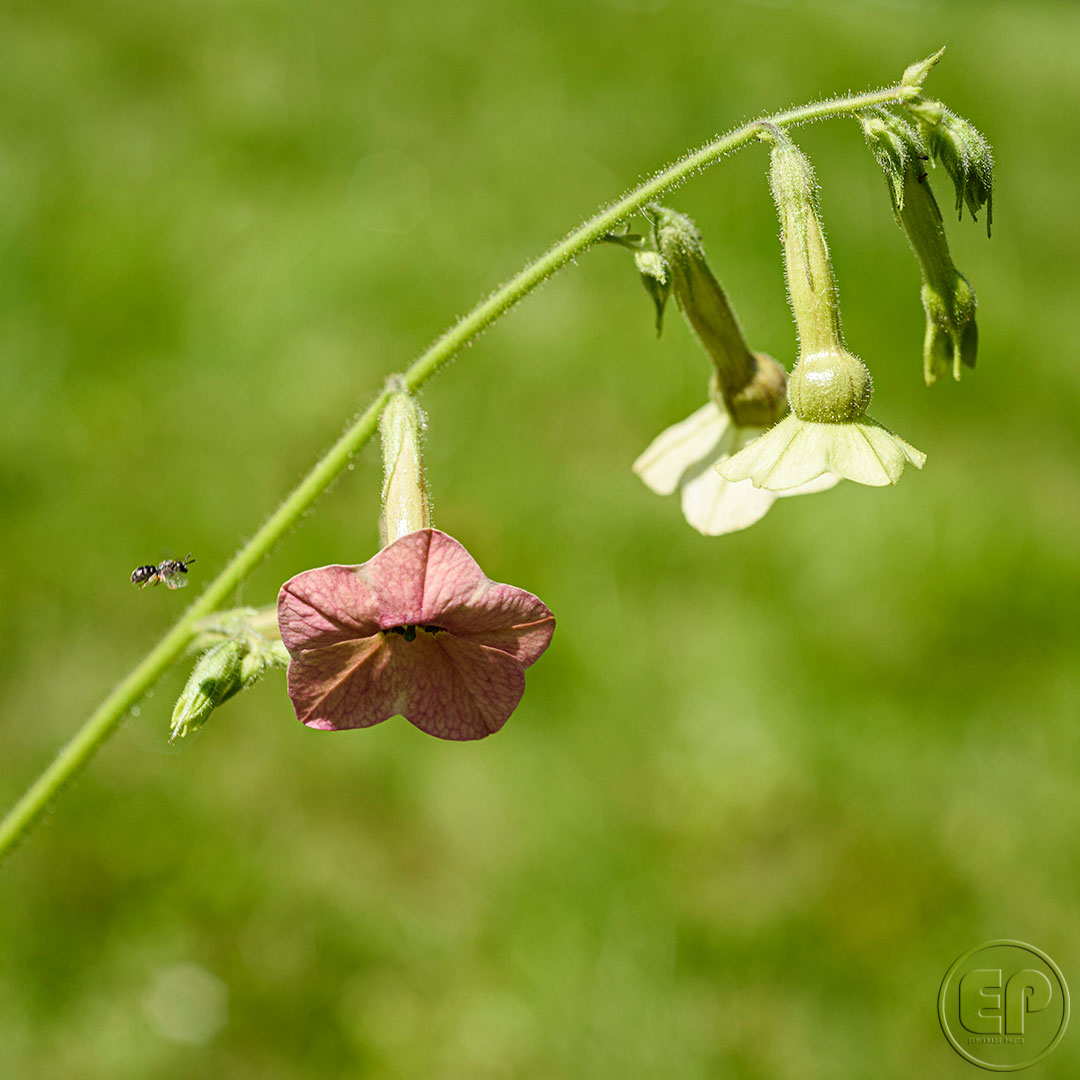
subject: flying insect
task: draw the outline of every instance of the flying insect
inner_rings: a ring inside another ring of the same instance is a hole
[[[150,564],[138,567],[131,573],[131,581],[142,589],[150,585],[164,584],[170,589],[179,589],[188,586],[187,574],[188,568],[196,559],[190,553],[184,560],[165,559],[158,565]]]

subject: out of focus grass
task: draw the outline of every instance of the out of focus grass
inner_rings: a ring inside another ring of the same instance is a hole
[[[936,985],[955,955],[989,937],[1030,939],[1073,975],[1080,970],[1080,735],[1077,731],[1080,331],[1076,41],[1080,10],[1065,2],[722,3],[703,0],[404,3],[15,2],[0,37],[0,530],[1,796],[9,804],[115,680],[157,639],[188,597],[127,585],[135,564],[195,550],[194,585],[208,578],[378,386],[466,307],[581,218],[684,149],[762,110],[892,81],[909,61],[949,44],[931,88],[986,130],[998,153],[995,237],[968,223],[951,229],[956,258],[980,293],[981,361],[962,385],[921,386],[918,275],[855,124],[835,121],[803,133],[821,179],[850,342],[873,366],[876,416],[929,454],[928,466],[888,492],[854,487],[781,503],[749,533],[706,541],[631,476],[628,465],[658,430],[700,405],[708,370],[678,318],[654,341],[650,306],[621,251],[593,251],[486,335],[425,392],[437,523],[466,542],[489,573],[539,593],[557,613],[560,628],[506,731],[479,745],[441,744],[398,722],[334,737],[297,725],[277,677],[228,705],[194,743],[169,751],[164,729],[183,671],[167,677],[0,875],[0,1072],[9,1077],[800,1078],[971,1076],[936,1027]],[[696,218],[753,343],[791,364],[794,345],[761,149],[750,149],[685,187],[670,202]],[[309,565],[364,560],[376,549],[377,462],[372,450],[245,586],[241,602],[268,603],[284,578]],[[1040,1075],[1076,1076],[1080,1041],[1068,1035]]]

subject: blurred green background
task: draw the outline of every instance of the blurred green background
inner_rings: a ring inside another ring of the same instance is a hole
[[[380,385],[465,309],[588,214],[682,151],[759,112],[891,82],[911,60],[950,46],[927,88],[988,133],[999,162],[993,240],[970,221],[950,229],[954,254],[980,295],[980,367],[959,385],[922,386],[919,275],[855,124],[831,120],[799,136],[817,165],[850,343],[874,369],[876,416],[930,455],[893,490],[855,487],[780,503],[749,532],[705,540],[632,475],[628,466],[658,431],[701,405],[709,369],[674,311],[661,341],[627,256],[613,247],[590,251],[471,347],[424,392],[437,523],[467,544],[489,574],[539,593],[558,615],[558,632],[505,731],[481,744],[448,745],[395,720],[368,731],[327,736],[297,724],[278,675],[226,706],[196,740],[170,750],[166,722],[185,670],[166,677],[0,873],[0,1073],[9,1077],[769,1078],[974,1077],[938,1030],[935,992],[952,959],[983,940],[1012,936],[1044,948],[1080,987],[1080,819],[1078,707],[1080,224],[1076,211],[1079,7],[1070,3],[645,0],[414,3],[11,0],[0,42],[0,564],[2,688],[0,796],[8,806],[119,677],[158,639],[192,594],[133,590],[133,566],[194,550],[193,585],[207,581]],[[795,348],[760,146],[709,170],[667,201],[695,218],[753,344],[790,364]],[[271,603],[282,580],[311,565],[366,560],[377,548],[378,457],[373,446],[243,588],[238,603]],[[1080,1072],[1080,1033],[1070,1032],[1038,1074],[1063,1078]]]

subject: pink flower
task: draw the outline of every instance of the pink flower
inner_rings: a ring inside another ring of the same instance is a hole
[[[278,619],[283,640],[292,658],[288,670],[288,691],[298,717],[305,725],[327,731],[371,726],[399,714],[430,735],[453,740],[480,739],[500,729],[518,705],[525,688],[524,670],[546,650],[554,631],[554,616],[538,598],[524,590],[490,581],[461,543],[437,529],[425,528],[399,538],[359,566],[329,566],[303,572],[282,585],[278,600]]]

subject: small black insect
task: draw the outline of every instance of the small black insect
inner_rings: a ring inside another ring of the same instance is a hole
[[[189,567],[195,560],[194,556],[190,553],[184,560],[165,559],[158,565],[146,565],[138,567],[132,572],[131,581],[143,588],[151,584],[155,585],[163,583],[170,589],[179,589],[187,586],[188,582],[186,576]]]

